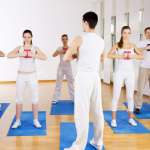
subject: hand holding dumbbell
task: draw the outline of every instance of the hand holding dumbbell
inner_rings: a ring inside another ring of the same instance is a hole
[[[126,61],[127,59],[127,53],[129,52],[125,51],[124,52],[123,57]]]
[[[65,50],[65,53],[62,54],[65,54],[66,52],[67,49],[68,51],[68,48],[63,48],[63,50]]]
[[[147,44],[146,48],[148,52],[149,50],[150,52],[150,44]]]
[[[128,51],[127,59],[130,60],[132,57],[131,51]]]
[[[31,52],[31,50],[29,49],[25,49],[23,50],[27,53],[26,57],[25,55],[24,58],[30,58],[32,57],[27,54],[32,53]]]

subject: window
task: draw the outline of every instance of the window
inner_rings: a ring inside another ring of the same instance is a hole
[[[140,40],[143,40],[143,18],[144,12],[144,8],[143,8],[139,10],[139,28],[140,36]]]
[[[125,13],[124,16],[124,26],[129,26],[129,13]]]
[[[112,16],[111,19],[111,38],[112,48],[113,46],[116,42],[116,16]],[[110,59],[111,63],[110,61],[110,72],[115,72],[116,60],[117,59]]]

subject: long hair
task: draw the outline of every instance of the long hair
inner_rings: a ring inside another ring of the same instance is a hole
[[[25,30],[23,33],[23,37],[25,33],[29,33],[31,36],[32,37],[33,36],[32,31],[28,30]],[[30,44],[33,45],[32,41],[32,39]],[[25,45],[25,42],[24,43]]]
[[[119,42],[118,43],[118,47],[121,49],[122,48],[124,43],[123,42],[123,37],[121,35],[121,38]],[[125,29],[130,29],[131,30],[129,26],[125,26],[123,27],[122,27],[121,32],[122,34]]]

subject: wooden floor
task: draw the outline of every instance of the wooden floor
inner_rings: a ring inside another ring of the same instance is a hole
[[[0,102],[11,103],[4,114],[0,120],[0,150],[59,150],[60,136],[60,122],[74,122],[74,115],[61,115],[55,116],[50,114],[51,103],[54,91],[55,86],[55,82],[48,82],[46,83],[39,83],[39,111],[46,111],[47,132],[47,136],[33,136],[11,137],[7,137],[7,133],[11,123],[15,115],[15,107],[16,89],[15,84],[0,84]],[[111,129],[105,121],[104,136],[104,145],[106,150],[150,150],[150,134],[115,134]],[[113,95],[113,85],[110,85],[102,83],[102,90],[103,110],[111,110],[111,102]],[[67,83],[64,81],[60,98],[62,100],[69,100],[70,98],[68,90]],[[125,106],[121,103],[126,101],[126,96],[125,89],[122,89],[120,100],[118,106],[118,110],[127,110]],[[26,91],[24,104],[23,111],[31,111],[31,104],[29,100],[29,94],[28,89]],[[139,121],[146,127],[150,130],[150,119],[148,120],[141,119]],[[144,101],[149,103],[149,97],[144,96]],[[92,121],[92,118],[90,114],[90,121]]]

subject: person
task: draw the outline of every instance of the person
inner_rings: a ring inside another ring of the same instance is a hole
[[[135,85],[135,80],[134,69],[132,59],[144,59],[144,56],[134,44],[130,43],[129,39],[131,34],[131,30],[129,26],[124,26],[121,31],[121,38],[119,42],[115,44],[109,52],[107,56],[109,58],[114,58],[112,59],[118,58],[118,63],[115,74],[114,78],[113,91],[112,110],[112,119],[111,126],[113,127],[117,127],[116,120],[116,115],[117,107],[121,91],[121,87],[123,86],[123,82],[125,79],[126,89],[126,95],[128,103],[129,119],[129,123],[133,126],[137,126],[136,122],[133,119],[133,114],[134,104],[133,97]],[[114,53],[117,49],[118,54],[114,54]],[[133,54],[136,53],[137,55]]]
[[[137,46],[142,53],[145,57],[145,59],[143,60],[141,60],[140,64],[138,80],[138,85],[137,92],[135,100],[135,112],[136,114],[140,114],[140,110],[142,106],[143,98],[143,91],[145,86],[148,80],[150,85],[150,27],[147,27],[145,30],[145,32],[146,40],[143,40],[138,43]]]
[[[92,117],[93,115],[94,129],[94,136],[92,140],[91,139],[90,144],[96,148],[96,149],[101,150],[103,146],[103,139],[104,119],[102,107],[101,92],[101,84],[100,77],[98,73],[100,61],[103,61],[105,53],[104,45],[104,41],[100,36],[95,33],[95,28],[97,24],[98,20],[98,15],[93,12],[88,12],[83,15],[83,21],[82,25],[83,27],[83,31],[87,33],[84,35],[78,36],[76,37],[67,51],[63,59],[65,62],[69,62],[75,58],[75,54],[77,57],[77,73],[75,81],[75,121],[77,133],[77,138],[76,140],[70,148],[65,148],[65,150],[84,150],[86,146],[88,136],[89,124],[89,109],[91,109]],[[77,53],[75,53],[76,51],[77,49]]]
[[[5,55],[1,50],[0,53],[0,57],[5,57]],[[0,112],[2,110],[2,106],[0,102]]]
[[[24,42],[23,46],[19,46],[12,51],[6,56],[9,58],[15,58],[19,57],[20,59],[20,64],[17,77],[16,84],[16,121],[12,127],[13,129],[17,128],[22,125],[21,124],[20,120],[22,111],[22,107],[24,99],[25,89],[26,89],[26,85],[28,85],[30,94],[30,100],[32,104],[32,107],[34,119],[33,123],[37,128],[41,128],[41,126],[38,120],[38,81],[36,73],[35,60],[35,58],[42,60],[46,60],[47,59],[44,53],[37,47],[32,45],[32,40],[33,36],[31,31],[29,30],[25,30],[23,33],[23,38]]]
[[[68,43],[68,37],[65,33],[63,36],[62,34],[61,40],[63,44],[63,47],[59,46],[55,52],[54,51],[53,57],[55,57],[59,55],[60,55],[60,61],[57,72],[57,78],[55,90],[53,97],[52,104],[56,104],[57,103],[61,92],[61,88],[64,75],[65,75],[67,80],[70,96],[73,103],[74,101],[74,93],[73,78],[71,64],[70,62],[64,62],[63,59],[64,56],[68,48],[69,48]]]

